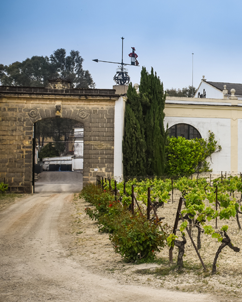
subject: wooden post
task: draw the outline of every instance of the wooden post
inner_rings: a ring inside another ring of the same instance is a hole
[[[123,193],[126,194],[126,193],[125,180],[124,183]]]
[[[111,192],[112,187],[111,189],[111,179],[109,177],[109,189]]]
[[[148,194],[147,199],[147,220],[151,219],[150,218],[150,186],[148,189],[148,193],[147,196]]]
[[[173,179],[171,179],[172,189],[172,204],[173,202]]]
[[[132,198],[131,211],[134,216],[134,185],[132,185]]]
[[[117,199],[117,183],[115,179],[115,202]]]
[[[216,212],[217,210],[217,204],[218,206],[217,199],[218,188],[216,185],[216,192],[215,190],[216,194]],[[217,218],[216,216],[215,223],[215,227],[217,230]]]
[[[183,199],[184,198],[180,197],[178,205],[176,217],[173,229],[173,234],[176,235],[176,232],[178,224],[180,214],[183,201]],[[173,261],[173,248],[175,247],[170,247],[169,252],[169,260],[171,264]]]
[[[189,236],[195,250],[202,265],[204,269],[205,272],[207,270],[205,265],[196,246],[194,242],[190,232],[189,231],[187,227],[186,226],[186,230]],[[184,221],[183,217],[182,220],[183,221]]]

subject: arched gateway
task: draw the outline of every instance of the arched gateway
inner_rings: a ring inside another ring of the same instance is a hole
[[[35,87],[26,87],[0,86],[0,182],[8,183],[12,191],[28,192],[32,192],[33,162],[33,132],[34,123],[45,118],[66,118],[75,120],[81,122],[84,126],[84,157],[83,180],[84,185],[89,182],[94,182],[96,174],[106,177],[113,177],[114,165],[114,116],[115,102],[119,98],[114,89],[73,89],[65,87],[62,83],[56,83],[59,84],[49,88]]]

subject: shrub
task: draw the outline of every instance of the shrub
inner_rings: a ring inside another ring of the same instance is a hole
[[[2,194],[5,193],[5,192],[8,188],[8,184],[4,184],[2,181],[0,184],[0,192],[1,190]]]
[[[146,217],[138,213],[135,216],[127,215],[121,219],[116,220],[116,225],[114,233],[110,235],[110,239],[114,247],[115,251],[120,254],[128,262],[134,262],[140,260],[146,261],[153,260],[155,256],[155,252],[159,252],[166,244],[167,233],[166,232],[166,226],[162,227],[160,222],[156,222],[147,220]]]
[[[117,221],[121,221],[128,215],[130,215],[128,211],[123,206],[119,201],[114,201],[109,203],[107,211],[108,212],[101,216],[100,215],[99,221],[100,225],[99,226],[99,231],[111,233],[115,232],[118,226]]]
[[[92,184],[90,184],[83,189],[80,196],[90,203],[96,207],[92,208],[88,207],[85,210],[91,219],[97,220],[99,224],[99,231],[106,232],[113,232],[113,222],[116,216],[122,211],[122,207],[119,202],[116,202],[113,195],[109,192],[105,190],[104,191],[100,188]]]
[[[213,132],[209,131],[209,138],[207,139],[198,138],[190,140],[183,137],[168,137],[167,141],[166,152],[166,163],[165,174],[172,176],[187,176],[192,174],[196,172],[207,172],[211,171],[209,163],[206,159],[212,155],[213,153],[221,151],[221,147],[216,140]]]
[[[101,195],[103,192],[101,188],[93,184],[89,184],[84,187],[79,195],[80,198],[84,198],[87,202],[92,203],[92,204],[95,203],[96,195]]]
[[[119,202],[114,200],[114,196],[110,192],[104,191],[101,188],[94,185],[88,185],[81,192],[80,197],[84,198],[94,206],[93,208],[87,207],[85,210],[91,219],[97,220],[99,225],[99,231],[111,233],[110,238],[116,252],[120,254],[127,262],[134,262],[138,260],[146,261],[154,259],[155,253],[165,246],[167,237],[166,230],[166,226],[162,227],[161,222],[149,221],[141,213],[137,213],[133,216],[126,206]]]

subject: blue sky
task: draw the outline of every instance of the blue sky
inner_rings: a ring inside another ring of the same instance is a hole
[[[164,89],[188,87],[192,82],[192,53],[194,53],[194,87],[198,86],[203,75],[210,81],[220,81],[242,83],[242,41],[241,37],[242,27],[241,17],[242,0],[205,0],[201,1],[193,0],[171,0],[167,1],[159,0],[142,1],[78,0],[40,0],[0,0],[0,7],[1,14],[0,23],[0,64],[10,64],[16,61],[22,61],[35,55],[44,56],[50,56],[57,48],[65,48],[68,54],[71,50],[78,50],[84,60],[83,67],[90,71],[97,88],[111,88],[115,84],[113,79],[117,66],[112,64],[98,63],[93,62],[92,59],[115,61],[121,60],[121,37],[124,36],[124,61],[130,63],[129,54],[133,45],[136,49],[140,66],[146,67],[149,72],[152,66],[164,84]],[[141,67],[127,67],[132,83],[139,83]]]

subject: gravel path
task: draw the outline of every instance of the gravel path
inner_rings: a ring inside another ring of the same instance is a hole
[[[219,301],[208,295],[184,293],[133,285],[119,284],[115,278],[108,278],[92,272],[80,261],[75,260],[71,257],[68,243],[71,238],[67,232],[71,209],[72,194],[63,193],[61,194],[36,194],[19,201],[0,213],[0,302],[16,301],[20,302],[33,301],[83,301],[87,302],[104,301],[117,301],[121,302],[134,301],[142,302],[147,301],[188,301]]]

